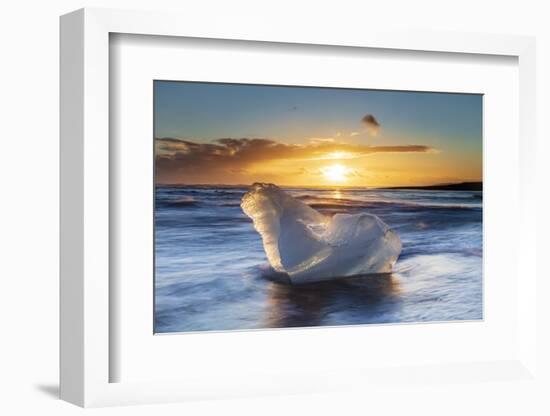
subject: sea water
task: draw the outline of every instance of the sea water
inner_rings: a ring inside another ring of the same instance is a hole
[[[328,217],[338,214],[374,214],[398,234],[402,244],[402,250],[392,273],[349,277],[300,285],[292,284],[288,277],[272,269],[266,257],[261,237],[240,207],[242,198],[249,187],[176,186],[159,186],[156,190],[155,235],[155,333],[215,330],[227,330],[335,325],[471,320],[482,319],[482,191],[449,191],[339,188],[331,189],[291,188],[284,191]]]

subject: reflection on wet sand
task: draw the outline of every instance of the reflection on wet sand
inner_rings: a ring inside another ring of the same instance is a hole
[[[377,275],[358,276],[301,285],[293,285],[280,279],[276,281],[271,281],[267,289],[267,306],[263,327],[302,327],[337,324],[339,314],[344,313],[349,317],[347,324],[364,324],[372,322],[380,323],[385,313],[390,312],[399,306],[399,286],[396,278],[390,274],[381,274]]]

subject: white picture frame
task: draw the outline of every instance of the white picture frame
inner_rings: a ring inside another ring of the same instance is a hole
[[[93,9],[83,9],[61,17],[61,358],[61,398],[81,406],[100,406],[189,400],[199,398],[236,397],[271,394],[332,391],[345,387],[340,380],[351,379],[358,386],[395,380],[432,380],[438,378],[475,382],[491,377],[518,380],[536,377],[536,287],[535,234],[536,230],[534,177],[535,167],[535,41],[528,37],[480,34],[378,31],[358,28],[345,33],[329,34],[319,26],[306,32],[270,25],[236,26],[221,19],[212,26],[177,14]],[[420,363],[413,369],[378,368],[365,372],[346,369],[333,369],[322,380],[314,374],[297,374],[282,368],[280,374],[249,381],[238,379],[237,374],[221,374],[215,379],[195,375],[179,381],[112,382],[110,367],[117,358],[110,348],[112,299],[108,294],[113,290],[109,278],[113,264],[109,251],[111,218],[110,213],[110,172],[113,168],[109,153],[109,96],[109,35],[114,33],[127,34],[236,40],[396,50],[427,51],[443,53],[517,56],[519,68],[519,201],[521,213],[517,245],[519,270],[523,271],[517,294],[518,355],[508,360],[424,365]]]

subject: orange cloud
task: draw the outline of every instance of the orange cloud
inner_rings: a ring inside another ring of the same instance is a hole
[[[304,144],[290,144],[268,139],[254,138],[221,138],[208,143],[172,138],[160,138],[155,140],[156,148],[156,169],[157,181],[162,183],[175,182],[177,178],[184,176],[195,178],[200,175],[206,177],[216,174],[246,172],[250,166],[280,160],[297,161],[332,159],[337,155],[339,159],[350,159],[362,157],[374,153],[385,153],[430,152],[435,151],[431,147],[420,145],[374,146],[327,141],[316,141]]]

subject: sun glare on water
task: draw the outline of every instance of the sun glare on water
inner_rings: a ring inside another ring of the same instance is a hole
[[[342,165],[338,164],[334,164],[323,169],[322,170],[324,177],[328,180],[334,182],[342,182],[346,180],[349,169]]]

